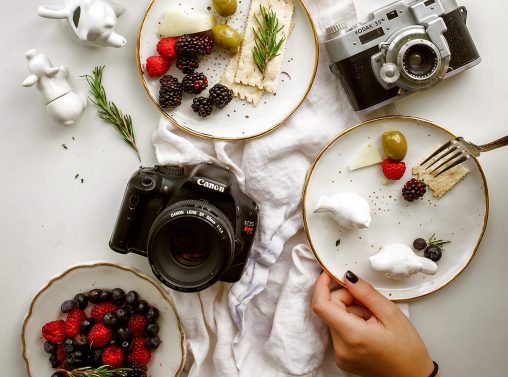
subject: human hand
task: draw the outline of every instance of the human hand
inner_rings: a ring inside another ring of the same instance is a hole
[[[324,271],[315,282],[312,300],[313,311],[329,326],[338,366],[344,370],[365,377],[429,377],[433,371],[434,367],[432,360],[422,340],[413,326],[396,305],[386,298],[369,284],[348,270],[344,280],[347,287],[331,292],[329,288],[330,278]]]

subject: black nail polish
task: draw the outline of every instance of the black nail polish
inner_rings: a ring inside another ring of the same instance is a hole
[[[349,269],[346,273],[346,276],[347,280],[354,284],[358,282],[358,276],[351,271]]]

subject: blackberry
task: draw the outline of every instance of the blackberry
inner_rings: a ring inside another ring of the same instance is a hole
[[[112,296],[112,300],[114,304],[118,305],[122,305],[125,301],[125,292],[120,288],[116,288],[111,291]]]
[[[204,97],[198,97],[193,99],[192,110],[202,117],[206,117],[212,113],[213,107],[212,101],[208,98]]]
[[[129,367],[133,368],[127,373],[126,377],[146,377],[147,375],[147,367],[144,365],[138,363],[134,363]]]
[[[440,247],[435,245],[430,245],[425,249],[424,254],[424,256],[429,259],[435,262],[439,261],[441,259],[442,255],[442,251]]]
[[[194,38],[194,45],[196,46],[197,52],[200,55],[208,55],[212,53],[214,48],[214,43],[213,39],[211,35],[207,33],[203,33],[203,34],[196,35]]]
[[[182,100],[182,89],[181,85],[178,81],[178,79],[170,75],[165,75],[160,80],[161,86],[159,90],[159,105],[164,108],[169,107],[176,107],[180,105]],[[137,304],[137,294],[135,298],[128,295],[132,296],[131,290],[125,297],[125,299],[128,303],[128,296],[132,300],[136,300],[132,302]]]
[[[422,238],[418,238],[414,240],[413,245],[414,249],[419,250],[424,250],[427,246],[427,242]]]
[[[61,305],[61,309],[62,313],[67,313],[71,311],[75,306],[75,304],[73,300],[65,300]]]
[[[88,299],[87,296],[82,293],[78,293],[74,298],[73,300],[75,305],[78,309],[83,310],[87,307],[88,303]]]
[[[197,56],[198,54],[198,47],[195,40],[195,37],[191,35],[185,34],[187,35],[180,36],[177,41],[175,45],[175,48],[178,56],[190,56],[188,55]]]
[[[425,183],[417,179],[413,178],[407,182],[402,189],[402,195],[405,200],[411,202],[422,197],[426,191],[426,187]]]
[[[193,73],[199,66],[198,57],[195,55],[185,55],[181,56],[178,56],[176,62],[176,67],[182,71],[185,74]]]
[[[210,98],[215,106],[220,109],[224,108],[233,98],[233,94],[232,90],[225,86],[221,84],[216,84],[209,90]]]
[[[202,92],[208,85],[208,79],[203,73],[195,72],[194,73],[186,75],[182,81],[182,88],[184,92],[192,94],[198,94]]]

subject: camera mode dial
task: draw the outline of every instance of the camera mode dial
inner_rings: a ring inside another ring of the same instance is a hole
[[[164,175],[175,176],[183,176],[184,172],[184,168],[177,166],[157,166],[157,168],[158,172]]]

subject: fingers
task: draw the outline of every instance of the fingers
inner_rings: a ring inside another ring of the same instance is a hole
[[[373,315],[369,310],[362,306],[356,305],[350,305],[346,307],[346,310],[351,314],[355,315],[360,318],[366,321],[370,319]]]
[[[349,271],[345,275],[345,279],[346,287],[354,298],[356,302],[358,302],[366,308],[378,319],[383,323],[389,322],[394,320],[398,320],[402,314],[396,305],[386,298],[368,283],[362,279],[358,278],[355,274]]]

